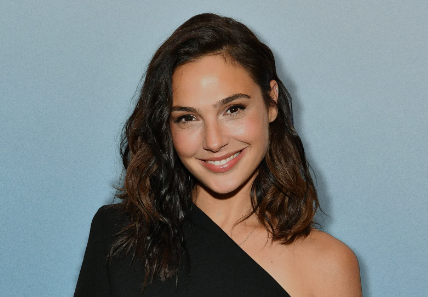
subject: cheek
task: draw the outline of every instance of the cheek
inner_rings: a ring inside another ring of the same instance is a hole
[[[250,116],[243,119],[239,124],[235,126],[233,130],[233,134],[237,137],[239,137],[242,141],[254,144],[255,145],[261,145],[265,144],[268,140],[268,135],[269,123],[266,116],[263,114],[256,113],[256,114]]]
[[[183,158],[190,157],[194,155],[197,151],[198,147],[198,142],[196,133],[192,133],[188,131],[181,129],[176,129],[171,129],[172,134],[172,138],[175,150],[182,161],[183,161]]]

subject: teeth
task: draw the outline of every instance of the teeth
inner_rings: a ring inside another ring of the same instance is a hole
[[[216,166],[220,166],[225,164],[236,157],[241,153],[239,152],[227,158],[220,161],[205,161]]]

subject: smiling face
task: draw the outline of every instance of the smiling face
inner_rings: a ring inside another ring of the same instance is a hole
[[[173,75],[173,105],[170,120],[170,126],[175,149],[182,163],[199,182],[214,193],[223,194],[229,193],[241,187],[251,187],[252,181],[259,165],[266,153],[269,140],[268,126],[276,117],[277,111],[276,107],[267,108],[264,102],[260,88],[252,79],[245,69],[234,63],[228,62],[222,55],[208,55],[197,60],[183,65],[177,68]],[[271,81],[272,97],[276,100],[275,81]]]

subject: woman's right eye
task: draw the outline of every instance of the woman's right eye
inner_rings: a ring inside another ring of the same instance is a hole
[[[191,115],[182,115],[184,116],[179,116],[175,121],[175,123],[184,123],[192,121],[196,120],[195,119],[195,117]]]

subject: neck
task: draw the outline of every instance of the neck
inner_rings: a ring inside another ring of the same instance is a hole
[[[252,183],[248,183],[247,185],[230,193],[222,194],[214,193],[205,187],[203,186],[197,186],[193,196],[194,203],[221,228],[228,233],[239,221],[247,216],[252,210],[250,192]]]

